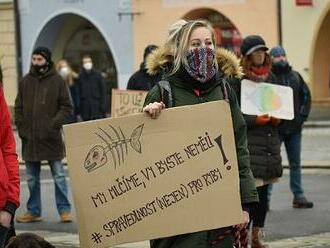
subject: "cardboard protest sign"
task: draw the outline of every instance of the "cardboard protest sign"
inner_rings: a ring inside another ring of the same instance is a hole
[[[228,103],[222,101],[163,110],[158,119],[152,119],[145,113],[132,115],[125,117],[111,118],[69,125],[64,126],[67,154],[71,184],[78,220],[81,247],[107,247],[111,245],[170,236],[233,225],[242,222],[242,213],[240,199],[237,161],[230,109]]]
[[[113,117],[118,117],[127,115],[135,113],[140,113],[142,110],[144,101],[147,94],[147,91],[126,90],[112,89],[112,94],[111,115]]]
[[[294,118],[293,97],[293,92],[290,87],[271,84],[269,83],[256,83],[250,80],[244,79],[241,84],[241,109],[244,114],[255,115],[259,115],[268,114],[277,118],[282,119],[292,120]]]

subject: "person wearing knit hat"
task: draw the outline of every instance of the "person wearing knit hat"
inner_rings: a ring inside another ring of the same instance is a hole
[[[243,114],[245,120],[247,124],[248,147],[250,154],[250,166],[255,179],[259,197],[259,201],[250,211],[252,227],[252,233],[251,248],[264,248],[269,247],[261,241],[262,228],[264,227],[267,213],[268,193],[268,188],[271,183],[278,181],[278,178],[282,176],[282,169],[280,149],[280,139],[278,133],[278,126],[281,120],[268,115],[251,115]],[[267,52],[268,48],[263,38],[258,35],[251,35],[243,39],[241,46],[241,64],[244,75],[243,80],[249,80],[257,84],[263,82],[272,83],[272,77],[270,72],[271,68],[271,59]],[[241,92],[242,80],[231,80],[231,85],[236,93],[239,103],[242,104],[241,99]]]
[[[241,45],[241,52],[242,56],[246,56],[250,55],[254,52],[258,50],[260,50],[267,51],[268,49],[263,38],[261,36],[257,35],[249,35],[251,36],[247,36],[243,41]]]
[[[27,203],[27,212],[15,218],[17,222],[26,223],[40,221],[42,212],[41,204],[40,173],[41,161],[46,160],[48,161],[55,184],[55,197],[57,209],[62,222],[71,222],[71,205],[68,198],[68,189],[63,166],[62,161],[64,157],[64,146],[61,131],[62,124],[65,124],[73,108],[67,85],[62,78],[57,72],[51,59],[51,53],[48,48],[42,47],[38,47],[33,52],[31,60],[31,68],[28,74],[23,77],[19,83],[18,92],[15,102],[15,123],[17,127],[18,133],[22,141],[22,155],[25,163],[28,182],[27,182],[30,194]]]
[[[284,144],[286,149],[290,167],[290,188],[293,194],[293,202],[292,204],[293,208],[313,208],[313,202],[308,201],[305,196],[301,180],[301,169],[300,158],[301,152],[302,130],[303,124],[307,119],[310,111],[311,103],[311,95],[307,85],[300,74],[292,69],[288,62],[284,48],[280,46],[275,46],[270,51],[272,62],[272,73],[274,74],[277,84],[291,87],[293,91],[294,111],[294,120],[283,120],[279,127],[279,131],[281,140]],[[269,197],[270,199],[271,190],[269,191]]]
[[[48,63],[51,62],[51,57],[52,55],[50,50],[46,47],[37,47],[33,52],[32,54],[35,55],[40,55],[44,57]]]
[[[33,51],[32,56],[32,65],[34,69],[37,74],[42,75],[49,71],[53,65],[53,63],[51,57],[51,51],[46,47],[38,47]]]

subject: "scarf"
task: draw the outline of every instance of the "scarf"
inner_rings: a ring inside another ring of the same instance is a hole
[[[245,74],[247,78],[253,81],[260,82],[265,81],[268,77],[270,71],[270,67],[268,66],[264,66],[258,67],[252,66],[250,70],[246,71]]]
[[[191,76],[202,83],[204,83],[208,81],[212,78],[213,78],[216,72],[216,68],[214,63],[215,53],[214,49],[213,49],[206,47],[203,47],[199,48],[195,48],[189,51],[187,55],[187,59],[188,65],[185,65],[185,69],[189,74]]]

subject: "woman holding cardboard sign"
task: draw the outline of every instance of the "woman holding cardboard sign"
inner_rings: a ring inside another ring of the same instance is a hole
[[[165,107],[170,107],[190,105],[219,100],[229,100],[233,122],[236,145],[236,150],[239,167],[240,194],[244,210],[251,204],[258,201],[258,198],[253,177],[249,167],[249,156],[247,148],[246,127],[233,90],[225,83],[225,78],[234,77],[239,78],[241,73],[238,61],[234,54],[223,49],[216,49],[214,32],[211,26],[208,22],[199,20],[186,22],[182,20],[173,25],[170,31],[169,37],[164,47],[155,50],[149,57],[147,62],[147,66],[149,74],[163,73],[163,80],[150,90],[146,98],[144,111],[150,114],[151,118],[156,118]],[[224,248],[233,246],[233,233],[231,227],[217,229],[187,234],[164,238],[151,241],[151,248],[208,248],[206,247]],[[244,211],[246,223],[249,221],[249,217],[248,212]]]
[[[277,127],[281,120],[268,115],[251,115],[243,114],[248,127],[247,131],[249,148],[251,160],[251,167],[253,174],[256,179],[256,183],[259,196],[259,203],[254,206],[251,210],[252,234],[252,239],[251,248],[265,248],[269,246],[263,244],[261,240],[261,230],[264,226],[268,207],[268,185],[273,182],[277,181],[282,175],[282,170],[280,150],[280,141]],[[241,46],[242,57],[241,62],[245,76],[244,79],[249,80],[256,83],[261,82],[265,82],[272,83],[273,80],[270,72],[271,66],[270,56],[266,51],[268,50],[262,37],[255,35],[250,35],[245,38]],[[271,107],[271,105],[276,103],[276,95],[269,92],[260,92],[253,97],[253,100],[258,101],[264,106]],[[238,80],[232,80],[231,84],[235,90],[240,104],[248,104],[241,101],[241,87],[243,83]]]

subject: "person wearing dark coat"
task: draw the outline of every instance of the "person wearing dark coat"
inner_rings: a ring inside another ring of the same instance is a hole
[[[300,74],[292,69],[287,60],[285,51],[282,46],[277,46],[271,49],[270,53],[272,60],[272,71],[275,77],[275,80],[277,84],[291,87],[293,91],[294,119],[292,120],[283,120],[279,126],[279,131],[281,140],[284,144],[286,149],[290,168],[290,188],[294,196],[292,204],[293,208],[313,208],[313,202],[307,200],[304,194],[301,179],[301,158],[300,160],[301,149],[302,131],[303,123],[307,120],[311,106],[311,95],[307,85]]]
[[[149,45],[145,48],[144,52],[143,61],[140,66],[140,69],[131,76],[128,82],[127,86],[127,90],[137,90],[148,91],[161,79],[160,74],[152,75],[151,75],[147,73],[146,62],[148,56],[151,52],[157,48],[159,48],[155,45]]]
[[[15,123],[17,127],[19,135],[22,141],[22,155],[25,162],[28,181],[28,186],[30,194],[27,204],[27,212],[16,218],[17,222],[30,222],[41,221],[41,217],[42,211],[41,207],[40,174],[41,161],[47,160],[50,166],[52,175],[55,183],[55,197],[57,209],[62,222],[71,222],[71,205],[68,198],[68,189],[63,165],[61,160],[64,158],[64,145],[61,132],[61,127],[67,120],[73,109],[67,85],[57,72],[51,59],[51,53],[47,47],[38,47],[33,51],[31,68],[29,73],[23,77],[19,84],[18,94],[15,101]]]
[[[247,125],[247,130],[248,146],[250,154],[251,169],[255,178],[259,197],[259,201],[251,210],[252,233],[251,248],[264,248],[269,247],[261,242],[261,237],[262,229],[265,224],[268,202],[268,185],[277,181],[282,175],[282,168],[280,150],[280,140],[278,130],[278,126],[281,120],[268,115],[259,115],[261,116],[243,114],[245,120]],[[241,63],[244,75],[243,79],[247,79],[256,83],[262,82],[275,83],[271,75],[271,60],[269,54],[266,52],[268,49],[263,38],[257,35],[249,35],[243,41],[241,47],[241,55],[242,53]],[[241,80],[236,80],[231,82],[232,87],[235,89],[237,97],[241,106]]]
[[[164,46],[154,51],[149,57],[147,63],[148,73],[154,75],[160,72],[164,76],[163,80],[168,81],[172,92],[172,102],[167,102],[161,96],[160,88],[156,85],[149,91],[144,104],[144,112],[148,113],[152,118],[156,118],[161,112],[165,105],[174,107],[198,104],[225,99],[228,100],[230,106],[235,140],[239,173],[240,193],[242,208],[245,217],[244,222],[240,227],[244,228],[249,220],[248,213],[249,206],[258,201],[258,197],[249,163],[250,163],[249,154],[247,149],[246,126],[239,107],[234,91],[229,87],[224,86],[225,77],[240,78],[242,74],[239,62],[235,55],[225,49],[215,48],[215,38],[213,28],[208,22],[199,20],[186,22],[182,20],[172,25],[176,28],[174,36]],[[152,240],[150,243],[152,248],[224,248],[233,247],[234,240],[233,233],[233,228],[231,226],[212,230],[208,230]],[[173,49],[173,44],[179,44],[179,49]],[[222,90],[222,86],[228,90]]]
[[[85,55],[82,60],[83,66],[82,72],[79,74],[77,82],[78,94],[79,98],[78,115],[80,115],[83,121],[99,119],[106,117],[107,108],[106,103],[107,103],[106,96],[106,88],[104,80],[101,74],[93,68],[93,64],[92,59],[89,55]]]

